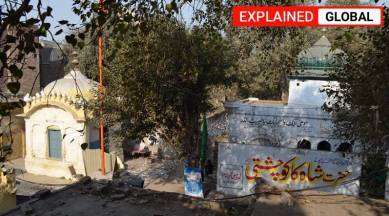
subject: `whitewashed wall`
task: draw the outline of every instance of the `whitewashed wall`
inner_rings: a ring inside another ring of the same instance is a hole
[[[331,86],[331,88],[336,88],[339,86],[338,82],[334,81],[313,80],[309,80],[291,79],[289,82],[289,88],[288,107],[299,107],[303,106],[310,107],[321,107],[327,100],[327,94],[321,90],[327,86]]]
[[[331,144],[331,150],[335,151],[338,146],[345,141],[333,136],[333,125],[332,118],[330,114],[322,110],[322,105],[326,102],[331,102],[325,93],[320,90],[326,87],[337,88],[339,83],[332,81],[291,79],[289,83],[289,97],[287,105],[279,104],[253,103],[248,104],[240,101],[224,103],[227,111],[226,130],[230,142],[276,146],[296,148],[298,141],[305,139],[311,142],[311,148],[316,150],[318,142],[327,141]],[[212,121],[210,128],[213,128]]]
[[[276,106],[258,105],[250,105],[239,102],[227,103],[228,112],[227,127],[230,142],[265,145],[272,146],[281,146],[285,147],[296,148],[299,140],[305,139],[310,141],[312,149],[316,149],[319,142],[324,141],[328,141],[332,146],[333,151],[342,141],[333,136],[333,123],[329,114],[321,110],[321,108],[303,107]]]
[[[57,107],[44,107],[34,112],[30,117],[25,119],[26,128],[26,170],[31,173],[49,175],[47,176],[72,178],[72,174],[70,170],[73,168],[77,174],[85,174],[85,169],[82,154],[81,144],[88,141],[86,133],[81,133],[77,130],[84,130],[84,123],[77,122],[70,113]],[[48,127],[53,127],[51,126],[58,127],[61,131],[62,135],[67,134],[62,141],[62,158],[58,160],[49,158],[48,155],[48,137],[47,133]]]
[[[224,193],[232,195],[245,195],[254,193],[257,182],[254,177],[261,177],[263,181],[278,188],[294,190],[322,187],[318,190],[338,194],[358,195],[359,189],[359,181],[347,182],[358,177],[361,175],[361,162],[359,158],[353,155],[348,155],[344,157],[341,153],[296,149],[267,147],[256,145],[249,145],[229,143],[220,143],[218,157],[217,190]],[[320,166],[321,170],[315,170]]]

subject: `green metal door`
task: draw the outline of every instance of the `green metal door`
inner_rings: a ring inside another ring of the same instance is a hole
[[[61,159],[62,155],[62,139],[60,130],[50,129],[48,130],[49,148],[49,156],[50,158]]]

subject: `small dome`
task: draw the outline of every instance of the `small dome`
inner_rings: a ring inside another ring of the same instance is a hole
[[[322,60],[327,58],[331,56],[329,55],[332,55],[331,50],[331,44],[328,39],[324,36],[322,36],[314,45],[306,50],[301,51],[298,56],[298,58],[300,61],[304,59],[311,59]]]
[[[92,92],[90,92],[94,89],[97,89],[98,85],[98,83],[90,79],[83,75],[80,71],[76,71],[72,70],[71,72],[66,75],[61,79],[56,80],[48,84],[43,90],[43,91],[45,95],[62,94],[62,95],[66,94],[66,95],[75,97],[81,93],[84,98],[88,98],[92,96]]]
[[[337,54],[345,53],[339,49],[332,49],[331,44],[328,39],[323,35],[313,46],[307,49],[302,51],[298,54],[297,61],[297,66],[296,68],[302,70],[298,72],[298,76],[323,77],[328,77],[328,70],[332,70],[340,65],[337,58]]]
[[[331,44],[328,39],[324,36],[322,36],[313,46],[305,50],[301,51],[298,55],[298,60],[299,62],[309,60],[314,60],[323,62],[327,61],[332,59],[334,55],[338,54],[343,53],[343,51],[339,49],[332,50],[331,48]]]

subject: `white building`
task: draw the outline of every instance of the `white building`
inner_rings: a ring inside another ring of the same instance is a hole
[[[218,152],[218,191],[232,195],[247,195],[255,192],[255,188],[261,183],[258,179],[278,188],[295,190],[310,189],[323,191],[338,194],[359,195],[359,180],[354,180],[361,175],[361,160],[353,154],[346,154],[342,152],[352,152],[352,144],[334,136],[334,127],[332,115],[321,108],[325,104],[331,105],[331,101],[322,90],[326,88],[335,88],[339,86],[337,82],[330,79],[328,72],[336,67],[335,54],[343,52],[339,50],[331,51],[331,45],[327,38],[323,36],[310,48],[301,52],[298,56],[298,63],[293,76],[289,76],[289,85],[288,98],[280,101],[270,101],[251,98],[239,101],[225,103],[225,113],[216,119],[209,118],[210,135],[217,136],[223,134],[227,142],[209,146]],[[317,177],[321,181],[316,181],[308,175],[316,165]],[[334,183],[330,183],[335,175],[339,175]],[[211,136],[211,140],[218,140],[218,139]],[[278,176],[283,176],[280,182]],[[294,169],[289,167],[299,167]],[[277,165],[274,161],[278,161]]]
[[[96,143],[98,140],[98,132],[97,128],[93,127],[90,122],[90,114],[86,113],[83,107],[85,100],[91,99],[93,94],[91,90],[97,87],[97,83],[87,78],[78,71],[72,71],[63,78],[55,81],[46,86],[41,92],[32,97],[28,95],[24,98],[26,103],[23,114],[25,121],[26,144],[25,169],[30,173],[55,177],[64,177],[70,179],[77,174],[86,175],[86,170],[81,145],[83,144]]]
[[[228,136],[228,142],[297,148],[299,143],[304,145],[307,149],[307,142],[311,149],[328,150],[335,151],[341,144],[351,146],[346,142],[333,136],[333,127],[332,118],[330,114],[322,109],[323,104],[330,102],[325,92],[321,91],[326,87],[335,88],[339,85],[336,81],[331,81],[328,75],[329,71],[334,69],[335,63],[335,54],[342,52],[341,50],[331,51],[331,45],[327,38],[323,36],[310,48],[301,52],[298,56],[298,65],[295,69],[295,75],[289,77],[289,87],[288,100],[280,101],[273,101],[259,100],[256,98],[249,98],[244,100],[225,103],[226,115],[226,124],[224,133]],[[218,121],[210,120],[210,130],[217,127],[211,124]]]

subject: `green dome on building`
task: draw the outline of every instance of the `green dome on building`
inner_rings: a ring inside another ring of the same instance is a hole
[[[307,49],[300,52],[297,58],[296,75],[294,76],[305,77],[320,78],[324,78],[328,77],[328,71],[333,69],[337,66],[336,61],[336,55],[344,52],[339,49],[331,50],[331,44],[328,39],[323,35],[313,46]]]

